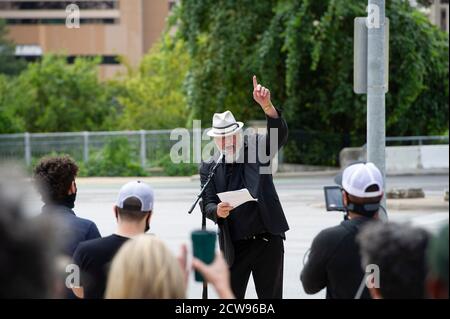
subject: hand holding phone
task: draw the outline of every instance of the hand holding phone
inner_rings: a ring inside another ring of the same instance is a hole
[[[193,251],[194,257],[200,260],[204,263],[208,265],[214,261],[216,244],[217,233],[212,231],[199,230],[192,232],[191,236],[193,247]],[[203,282],[204,280],[202,275],[197,271],[195,273],[195,280],[198,282]]]

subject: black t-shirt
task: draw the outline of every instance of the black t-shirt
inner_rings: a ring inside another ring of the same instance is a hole
[[[233,241],[237,241],[245,238],[245,237],[263,233],[267,231],[260,214],[258,203],[253,201],[251,202],[247,202],[231,211],[229,216],[230,232]],[[244,174],[243,170],[245,165],[241,163],[225,164],[225,171],[228,191],[233,191],[245,188],[245,184],[243,178]]]
[[[81,283],[80,283],[84,290],[84,298],[89,299],[100,299],[104,298],[108,274],[110,265],[115,255],[120,248],[129,238],[113,234],[113,235],[106,237],[87,241],[80,244],[73,255],[74,262],[80,267],[81,279]]]
[[[327,289],[326,294],[326,299],[353,299],[357,293],[358,290],[364,277],[364,272],[361,263],[361,257],[359,251],[359,247],[356,241],[356,237],[362,227],[372,219],[363,216],[349,220],[345,220],[338,226],[326,229],[319,233],[313,241],[308,260],[304,267],[301,275],[301,279],[304,288],[307,293],[312,294],[316,293],[325,288]],[[365,288],[361,297],[363,299],[369,299],[370,295],[367,288]]]

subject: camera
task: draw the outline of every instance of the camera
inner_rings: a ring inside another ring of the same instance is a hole
[[[335,211],[347,213],[349,209],[343,204],[342,188],[339,186],[324,186],[324,192],[326,207],[326,211]],[[378,204],[367,204],[362,206],[362,210],[381,210],[382,214],[387,217],[387,211],[382,205]],[[348,216],[345,214],[345,218]]]
[[[346,212],[347,210],[343,202],[342,190],[340,186],[326,186],[324,187],[324,191],[326,206],[326,210],[329,211],[337,211]]]

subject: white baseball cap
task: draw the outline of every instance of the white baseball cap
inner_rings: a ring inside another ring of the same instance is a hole
[[[140,207],[133,206],[132,210],[139,210],[143,212],[153,211],[154,196],[154,192],[152,188],[148,185],[140,181],[134,181],[126,184],[120,189],[117,201],[116,206],[122,209],[127,207],[126,200],[130,198],[137,198],[140,202]]]
[[[383,175],[377,167],[372,162],[362,163],[361,162],[352,164],[345,169],[342,173],[337,176],[335,180],[337,184],[341,185],[348,194],[361,198],[371,198],[383,195],[384,189]]]

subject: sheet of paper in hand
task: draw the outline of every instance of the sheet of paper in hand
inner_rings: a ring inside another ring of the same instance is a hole
[[[257,201],[257,199],[253,198],[249,192],[248,189],[242,189],[240,190],[227,192],[219,193],[217,195],[222,202],[225,202],[229,204],[233,207],[236,208],[241,205],[247,202],[252,201]]]

